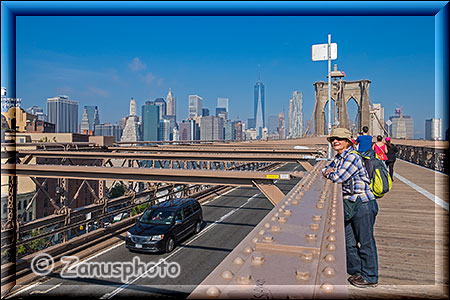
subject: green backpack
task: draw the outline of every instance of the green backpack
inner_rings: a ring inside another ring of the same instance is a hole
[[[371,182],[370,187],[372,191],[376,198],[380,198],[384,196],[384,194],[390,191],[392,187],[392,181],[387,168],[384,162],[376,157],[375,150],[370,149],[361,153],[357,151],[352,151],[349,153],[355,153],[361,156]]]

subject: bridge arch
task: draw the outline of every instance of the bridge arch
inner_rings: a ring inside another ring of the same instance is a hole
[[[342,80],[333,82],[331,89],[331,98],[336,101],[336,109],[337,119],[339,123],[339,127],[344,127],[351,130],[350,125],[347,106],[348,102],[352,99],[356,102],[358,109],[356,121],[357,121],[355,130],[360,131],[363,126],[369,126],[370,120],[370,104],[369,89],[371,81],[364,79],[365,80],[351,81],[344,81]],[[328,82],[319,81],[314,83],[315,89],[315,100],[314,123],[315,135],[320,136],[328,134],[327,130],[325,114],[325,107],[328,101]]]

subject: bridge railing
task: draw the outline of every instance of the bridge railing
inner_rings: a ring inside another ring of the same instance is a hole
[[[448,154],[448,149],[442,148],[423,147],[417,146],[397,144],[396,145],[399,150],[397,154],[397,158],[416,164],[435,170],[448,174],[449,174],[449,170],[447,166]]]

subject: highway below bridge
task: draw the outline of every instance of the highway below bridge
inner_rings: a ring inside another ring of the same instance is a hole
[[[166,264],[175,263],[179,264],[180,274],[173,279],[168,276],[162,277],[149,278],[153,270],[141,270],[123,282],[121,278],[107,278],[103,277],[85,278],[61,278],[58,273],[50,273],[45,281],[26,286],[16,286],[7,298],[14,299],[33,297],[90,297],[100,299],[109,299],[115,297],[163,297],[186,298],[227,256],[274,207],[272,203],[256,187],[239,187],[202,204],[204,220],[201,231],[196,235],[192,235],[181,241],[171,253],[157,254],[149,254],[130,252],[125,246],[123,233],[117,243],[106,249],[98,249],[89,257],[82,261],[90,263],[133,263],[133,259],[137,259],[141,262],[147,264],[154,262],[157,268],[161,267],[160,261],[164,258]],[[300,179],[295,177],[288,181],[279,181],[275,183],[285,195],[297,184]],[[289,163],[274,171],[303,171],[303,166],[293,163]]]

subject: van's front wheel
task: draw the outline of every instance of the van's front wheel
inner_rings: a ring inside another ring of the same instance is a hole
[[[172,251],[173,251],[173,250],[175,246],[175,242],[173,238],[171,237],[169,237],[166,242],[165,252],[166,251],[168,253]]]
[[[198,221],[196,224],[194,233],[196,234],[200,232],[202,223],[202,221]]]

